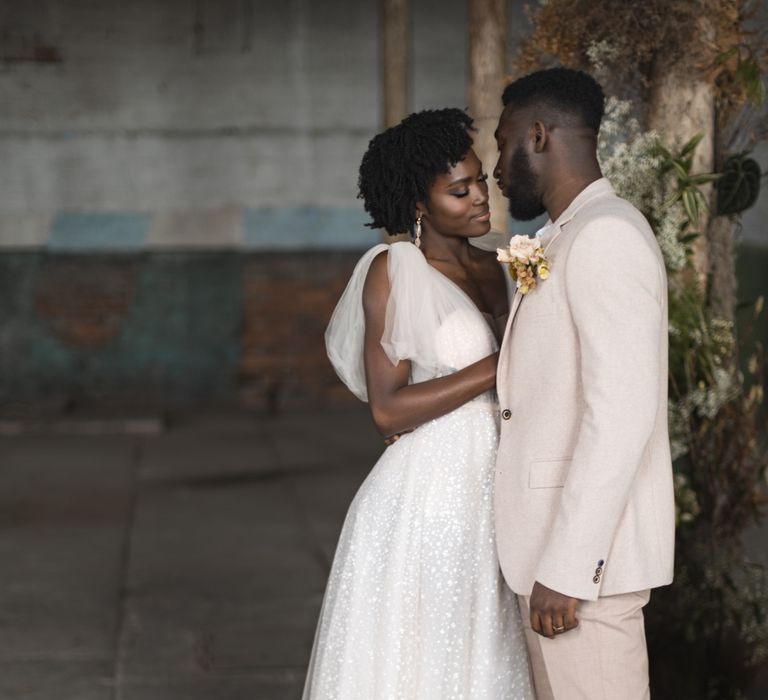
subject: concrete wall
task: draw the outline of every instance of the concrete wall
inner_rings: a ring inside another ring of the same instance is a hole
[[[178,405],[201,401],[234,402],[274,408],[295,403],[349,400],[324,357],[322,332],[357,255],[321,251],[365,248],[377,240],[356,197],[358,164],[380,118],[377,0],[263,2],[258,0],[180,0],[115,2],[33,0],[0,6],[0,280],[0,409],[8,412],[108,404]],[[465,58],[463,1],[419,3],[416,13],[415,107],[464,105]]]
[[[256,250],[296,249],[301,247],[364,248],[377,238],[363,226],[366,219],[356,195],[357,168],[368,141],[381,124],[378,0],[291,0],[281,3],[263,0],[177,0],[91,3],[84,0],[30,0],[25,3],[7,3],[0,10],[0,216],[0,248],[48,248],[55,251],[129,251],[183,247]],[[420,0],[414,3],[414,43],[413,107],[466,106],[466,9],[464,0]],[[510,3],[510,32],[513,39],[525,29],[521,3]]]
[[[127,251],[184,248],[263,250],[314,248],[365,248],[377,236],[363,227],[366,217],[355,197],[359,159],[380,121],[378,0],[288,0],[282,3],[264,0],[152,0],[90,2],[86,0],[29,0],[24,3],[3,3],[0,13],[0,248],[44,248],[56,251]],[[464,0],[414,0],[413,109],[466,104],[466,4]],[[764,213],[768,198],[764,194],[756,210],[745,218],[745,238],[768,243]],[[521,3],[509,2],[510,58],[527,27]],[[762,147],[759,157],[767,167],[768,149]]]
[[[358,251],[377,241],[356,195],[358,164],[370,138],[380,129],[379,0],[134,0],[130,2],[77,0],[29,0],[0,3],[0,408],[31,402],[54,405],[116,401],[185,403],[212,400],[267,405],[344,400],[324,357],[321,332]],[[466,105],[466,0],[414,0],[413,109]],[[768,241],[765,194],[745,219],[745,239]],[[527,28],[522,3],[509,1],[510,59]]]
[[[300,402],[348,401],[325,358],[321,334],[357,254],[321,252],[362,249],[377,241],[356,198],[358,164],[370,138],[379,129],[380,93],[377,0],[289,0],[284,3],[244,0],[102,2],[35,0],[0,6],[0,251],[0,410],[57,409],[65,406],[145,403],[174,405],[213,400],[274,408]],[[465,104],[466,54],[464,1],[415,2],[414,108]]]
[[[313,226],[326,245],[360,244],[362,215],[355,199],[356,164],[377,124],[379,112],[375,0],[337,0],[321,3],[293,0],[283,3],[231,0],[103,2],[35,0],[5,8],[2,26],[19,47],[36,43],[50,48],[42,61],[32,49],[5,61],[0,76],[0,237],[4,243],[49,244],[58,249],[194,246],[280,248],[290,237],[308,238]]]

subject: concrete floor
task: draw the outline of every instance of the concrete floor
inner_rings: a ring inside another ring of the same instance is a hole
[[[24,435],[0,438],[0,700],[299,700],[325,581],[347,505],[383,447],[363,407],[342,412],[288,413],[275,420],[247,414],[179,418],[159,435]],[[151,429],[152,422],[131,424],[133,429]]]
[[[275,421],[248,415],[187,418],[159,436],[19,436],[0,439],[0,700],[296,700],[300,695],[321,599],[339,528],[351,498],[383,446],[363,410],[322,415],[286,415]]]

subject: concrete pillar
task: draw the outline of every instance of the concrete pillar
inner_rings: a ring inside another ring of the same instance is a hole
[[[501,97],[507,72],[505,64],[506,50],[506,4],[504,0],[468,0],[469,72],[467,94],[470,115],[474,118],[478,132],[475,136],[474,149],[483,163],[487,173],[491,175],[498,156],[494,133],[502,110]],[[491,214],[491,225],[494,230],[505,232],[508,224],[506,200],[493,182],[489,182]]]

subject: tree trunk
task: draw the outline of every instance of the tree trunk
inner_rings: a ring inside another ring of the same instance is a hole
[[[506,47],[506,3],[502,0],[468,0],[469,65],[469,80],[467,88],[469,111],[478,130],[474,140],[474,149],[488,174],[492,174],[498,155],[494,134],[502,108],[501,99],[506,73],[505,67]],[[490,185],[491,228],[505,233],[508,221],[506,200],[496,186]]]
[[[673,144],[681,145],[702,132],[704,137],[696,149],[692,172],[698,174],[712,172],[714,165],[714,136],[715,120],[714,99],[711,87],[703,78],[700,67],[694,65],[693,60],[683,58],[675,64],[659,66],[652,84],[648,116],[648,126]],[[701,235],[693,244],[694,259],[693,263],[700,285],[704,290],[709,269],[710,251],[706,235]],[[709,212],[704,210],[697,230],[706,233]],[[710,199],[711,186],[707,185],[702,188],[706,198]]]
[[[383,110],[384,124],[386,128],[396,125],[409,113],[411,100],[411,23],[410,0],[382,0],[381,8],[382,24],[382,50]]]

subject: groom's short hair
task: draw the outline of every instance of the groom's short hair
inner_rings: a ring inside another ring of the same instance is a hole
[[[598,133],[605,108],[605,96],[600,85],[593,77],[582,71],[559,67],[534,72],[515,81],[506,87],[501,98],[505,107],[511,105],[516,109],[537,105],[546,106],[562,114],[578,117],[582,124]]]

